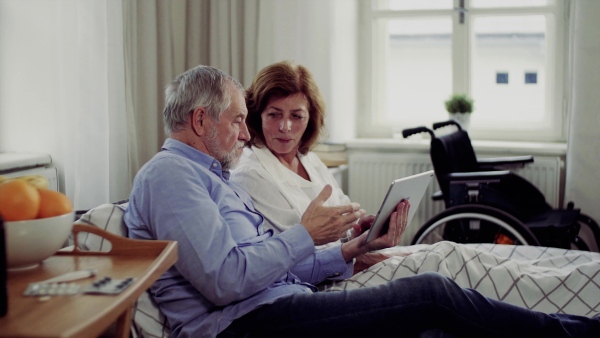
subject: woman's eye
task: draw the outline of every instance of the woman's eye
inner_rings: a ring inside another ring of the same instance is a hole
[[[304,116],[302,115],[295,114],[291,116],[293,117],[293,118],[297,120],[300,120],[304,118]]]

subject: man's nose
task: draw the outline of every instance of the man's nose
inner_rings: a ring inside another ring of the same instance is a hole
[[[246,142],[250,140],[250,136],[248,128],[245,122],[241,124],[239,135],[238,138],[239,139]]]

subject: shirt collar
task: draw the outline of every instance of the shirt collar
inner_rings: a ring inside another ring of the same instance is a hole
[[[253,145],[252,148],[262,166],[271,174],[273,180],[279,183],[285,182],[293,186],[313,186],[312,182],[304,180],[280,163],[276,156],[267,148],[259,148]],[[305,156],[298,152],[297,156],[309,174],[311,173],[308,163],[305,162]]]
[[[171,152],[189,159],[203,166],[220,177],[225,181],[228,181],[230,176],[230,171],[222,169],[220,162],[215,159],[211,156],[180,141],[171,138],[167,138],[162,146],[162,150]]]
[[[272,153],[271,151],[266,148],[259,148],[255,146],[252,146],[252,149],[263,166],[271,175],[275,181],[284,182],[288,180],[288,176],[292,173],[286,169]]]

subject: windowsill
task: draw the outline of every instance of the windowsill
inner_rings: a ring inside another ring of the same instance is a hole
[[[534,155],[557,156],[565,156],[567,151],[567,147],[566,143],[556,142],[524,142],[504,141],[472,140],[472,144],[476,152],[480,152],[490,155]],[[366,139],[354,139],[346,142],[346,146],[349,152],[363,150],[371,150],[375,149],[386,152],[400,151],[405,152],[409,151],[416,152],[429,153],[430,145],[430,139],[426,138],[420,139]]]

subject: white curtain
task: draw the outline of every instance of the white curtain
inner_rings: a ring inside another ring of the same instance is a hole
[[[571,4],[571,33],[570,60],[572,78],[571,109],[571,120],[569,133],[566,172],[566,184],[565,201],[572,201],[585,213],[600,223],[600,210],[598,206],[598,196],[600,189],[600,182],[598,178],[598,169],[600,165],[600,99],[597,92],[600,87],[600,66],[598,62],[600,53],[600,22],[598,18],[600,14],[600,1],[594,0],[574,0]]]

